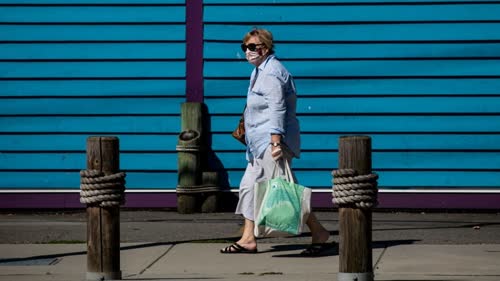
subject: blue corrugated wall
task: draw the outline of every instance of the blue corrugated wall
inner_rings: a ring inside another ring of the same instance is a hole
[[[175,144],[180,127],[180,103],[185,101],[185,36],[185,1],[82,0],[72,1],[45,0],[41,1],[1,0],[0,6],[0,189],[37,189],[42,190],[79,189],[78,171],[85,168],[85,142],[88,135],[115,135],[120,137],[121,168],[127,171],[127,188],[174,188],[177,180]]]
[[[331,170],[337,167],[338,136],[353,134],[370,135],[373,140],[373,169],[380,174],[379,186],[384,190],[500,192],[500,1],[392,0],[378,1],[372,0],[306,1],[292,0],[260,1],[205,0],[203,10],[204,30],[203,69],[205,102],[211,115],[212,141],[215,154],[228,172],[229,186],[237,188],[245,163],[242,145],[230,137],[243,107],[251,69],[239,47],[243,35],[254,26],[269,28],[275,35],[277,55],[295,77],[299,92],[298,109],[302,130],[303,157],[295,162],[298,179],[302,184],[326,191],[331,188]],[[85,167],[85,140],[90,135],[115,135],[120,137],[121,168],[127,171],[127,189],[174,190],[177,182],[176,138],[180,128],[180,103],[186,100],[186,1],[134,0],[44,0],[40,1],[0,0],[0,192],[8,190],[77,190],[79,178],[74,174]]]
[[[298,109],[303,135],[303,157],[295,163],[299,181],[307,186],[329,189],[331,178],[330,171],[337,166],[338,140],[339,135],[362,134],[371,135],[373,142],[373,167],[380,175],[379,186],[385,190],[467,190],[488,191],[499,190],[500,183],[500,1],[375,1],[358,0],[320,1],[254,1],[206,0],[204,10],[204,54],[205,100],[213,114],[216,151],[228,169],[232,185],[236,185],[243,172],[241,146],[226,136],[236,123],[244,102],[251,67],[243,60],[244,56],[238,47],[244,34],[255,25],[269,29],[274,33],[277,55],[295,77],[299,93]]]

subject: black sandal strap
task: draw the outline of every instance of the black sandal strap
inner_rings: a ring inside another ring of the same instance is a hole
[[[222,253],[235,253],[241,251],[241,249],[242,247],[236,243],[233,244],[228,246],[221,250]]]
[[[255,253],[257,252],[256,248],[255,250],[249,250],[242,246],[237,243],[233,243],[233,244],[224,248],[219,251],[222,253]]]
[[[244,251],[248,250],[237,243],[235,241],[235,243],[230,246],[230,247],[234,247],[236,250],[240,251]]]

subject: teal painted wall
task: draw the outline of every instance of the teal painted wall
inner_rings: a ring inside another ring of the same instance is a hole
[[[177,179],[175,146],[180,127],[180,104],[185,101],[186,52],[185,1],[129,0],[83,0],[69,1],[43,0],[39,1],[1,0],[0,6],[0,100],[0,189],[77,190],[79,186],[78,170],[85,169],[85,152],[86,138],[91,135],[115,135],[120,138],[121,168],[127,171],[127,188],[152,189],[175,188]]]
[[[237,189],[245,164],[243,147],[230,136],[243,107],[251,69],[239,47],[243,35],[254,26],[266,27],[274,33],[277,55],[295,77],[299,92],[298,111],[302,129],[303,156],[295,164],[298,178],[302,184],[318,189],[331,189],[331,170],[337,167],[338,136],[354,134],[370,135],[373,140],[373,167],[380,175],[379,186],[387,190],[406,189],[429,190],[500,190],[500,1],[448,1],[442,0],[398,1],[352,0],[311,2],[294,0],[259,1],[204,0],[204,95],[211,117],[213,151],[228,173],[229,186]],[[117,135],[121,140],[121,168],[127,172],[127,189],[174,190],[177,182],[177,156],[175,147],[180,126],[180,103],[186,100],[186,25],[184,1],[82,0],[69,1],[53,0],[30,1],[20,0],[0,0],[0,190],[25,189],[78,189],[78,171],[85,168],[85,140],[90,135]]]
[[[232,140],[229,134],[236,122],[244,104],[251,67],[244,60],[244,55],[239,49],[242,36],[254,26],[264,27],[273,32],[276,45],[276,54],[295,77],[299,93],[298,112],[302,130],[303,156],[294,163],[300,183],[316,188],[331,189],[331,170],[338,166],[338,136],[360,134],[372,136],[373,145],[373,169],[380,174],[379,185],[386,190],[500,190],[500,2],[494,1],[374,1],[258,1],[206,0],[204,10],[204,54],[205,100],[213,114],[212,121],[217,140],[215,149],[229,170],[230,185],[236,185],[243,172],[244,162],[241,145]]]

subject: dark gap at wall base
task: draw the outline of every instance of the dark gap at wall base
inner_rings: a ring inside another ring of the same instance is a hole
[[[375,209],[398,209],[400,210],[441,209],[492,210],[500,210],[500,193],[379,193],[379,206]],[[0,210],[15,209],[82,209],[86,207],[79,202],[79,193],[0,193]],[[126,204],[121,207],[135,209],[142,209],[147,208],[151,209],[160,208],[175,209],[177,204],[177,197],[176,193],[152,192],[145,192],[143,193],[130,193],[126,194]],[[318,192],[312,194],[312,208],[336,208],[331,201],[331,192]],[[237,202],[237,193],[227,192],[221,195],[224,203],[219,209],[220,212],[233,212]]]

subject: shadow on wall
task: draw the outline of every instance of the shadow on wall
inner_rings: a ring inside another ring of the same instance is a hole
[[[208,132],[202,137],[206,138],[202,140],[206,145],[206,153],[207,157],[203,157],[202,168],[203,171],[212,171],[217,172],[218,180],[218,185],[220,189],[218,204],[218,211],[225,212],[231,212],[235,210],[238,200],[238,194],[236,193],[230,192],[231,187],[230,187],[228,174],[226,169],[221,161],[213,150],[212,147],[212,142],[211,117],[208,108],[204,103],[202,108],[204,132]]]

